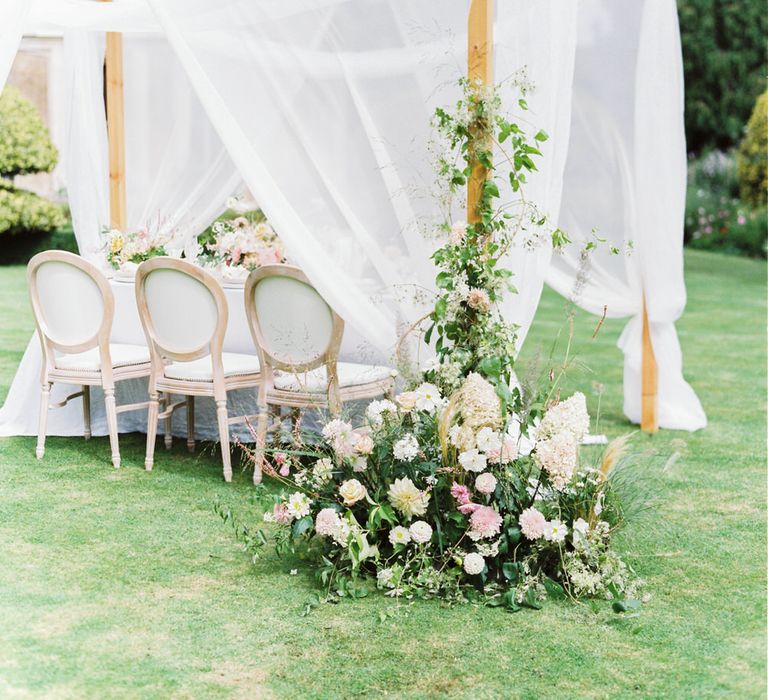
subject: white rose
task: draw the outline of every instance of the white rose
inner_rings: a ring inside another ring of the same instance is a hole
[[[466,573],[470,575],[478,575],[485,569],[485,560],[479,553],[468,553],[464,558],[463,567]]]
[[[344,504],[350,506],[364,498],[367,494],[365,486],[356,479],[349,479],[341,484],[339,488],[339,493],[343,500]]]
[[[422,520],[413,522],[409,528],[410,536],[416,544],[424,544],[430,541],[433,531],[431,526],[426,522]]]

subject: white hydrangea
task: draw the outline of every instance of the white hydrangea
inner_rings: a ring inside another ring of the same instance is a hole
[[[573,435],[576,442],[580,442],[588,432],[590,419],[587,410],[585,397],[583,393],[577,392],[566,400],[551,407],[546,413],[542,419],[538,429],[538,436],[547,438],[562,432],[567,432]]]
[[[477,434],[476,439],[476,443],[479,450],[487,454],[489,452],[500,452],[502,447],[502,442],[499,433],[488,427],[483,427]]]
[[[577,462],[577,443],[573,434],[567,430],[556,434],[548,439],[537,442],[534,458],[538,466],[549,474],[554,488],[561,491],[565,488],[572,478]]]
[[[412,461],[418,456],[419,450],[419,445],[416,437],[412,434],[406,434],[403,438],[396,442],[393,447],[393,454],[396,459],[408,462]]]
[[[432,527],[426,522],[422,520],[413,522],[409,529],[410,536],[416,544],[424,544],[430,541],[433,533]]]
[[[366,409],[366,418],[372,426],[377,427],[383,423],[383,414],[387,413],[393,415],[397,413],[397,406],[391,401],[387,399],[375,400],[370,403]]]
[[[473,552],[468,554],[464,557],[463,566],[466,573],[470,575],[479,575],[485,567],[485,559],[478,553]]]

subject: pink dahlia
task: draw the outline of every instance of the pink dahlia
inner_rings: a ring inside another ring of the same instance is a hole
[[[496,510],[487,506],[479,506],[472,514],[470,518],[470,537],[473,539],[490,538],[499,533],[502,522],[502,518]]]
[[[470,503],[471,499],[468,487],[453,481],[450,491],[452,495],[460,505],[465,505]]]
[[[527,539],[534,540],[541,538],[544,534],[545,529],[547,522],[543,514],[536,509],[531,507],[524,510],[519,517],[519,523],[522,533]]]

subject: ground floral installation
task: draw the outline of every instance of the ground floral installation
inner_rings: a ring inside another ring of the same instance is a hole
[[[520,125],[502,116],[498,91],[463,83],[464,94],[454,113],[438,110],[434,123],[448,149],[437,165],[449,193],[458,193],[478,161],[491,173],[481,192],[477,223],[447,221],[442,225],[443,245],[434,253],[439,293],[423,332],[436,351],[435,359],[416,384],[393,399],[373,400],[366,408],[366,425],[357,429],[340,417],[326,422],[317,441],[296,435],[291,446],[269,454],[265,470],[274,480],[256,492],[266,521],[274,525],[266,530],[237,524],[231,513],[218,506],[219,514],[232,522],[255,556],[271,538],[280,553],[299,553],[312,563],[326,600],[365,595],[371,585],[398,599],[438,597],[452,601],[479,601],[516,611],[522,606],[537,608],[545,597],[604,597],[622,610],[637,605],[639,580],[609,545],[625,514],[615,476],[627,441],[612,442],[601,461],[591,465],[580,457],[579,446],[591,423],[582,393],[563,399],[558,389],[563,373],[552,373],[541,388],[523,391],[514,382],[515,327],[502,320],[498,304],[510,288],[508,271],[500,264],[514,237],[547,230],[555,247],[566,239],[522,195],[526,173],[533,171],[545,133],[539,132],[530,140]],[[502,172],[519,200],[497,207]],[[505,153],[503,165],[494,166],[493,151]]]

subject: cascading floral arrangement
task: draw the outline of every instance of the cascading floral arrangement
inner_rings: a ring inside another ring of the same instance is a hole
[[[416,385],[393,398],[370,402],[366,410],[366,425],[357,429],[339,417],[326,423],[318,440],[296,438],[292,446],[266,455],[265,471],[274,483],[258,488],[257,497],[265,509],[264,520],[275,525],[266,530],[234,524],[254,555],[271,539],[280,553],[301,551],[311,561],[327,597],[365,595],[368,581],[395,597],[441,597],[454,601],[479,600],[515,611],[521,606],[538,607],[546,596],[600,596],[622,606],[635,605],[639,580],[610,546],[612,536],[624,519],[624,509],[612,477],[626,441],[612,442],[601,461],[591,465],[580,456],[579,445],[590,427],[585,398],[581,393],[562,401],[558,389],[562,374],[553,374],[541,389],[522,391],[514,378],[515,327],[503,320],[498,305],[512,286],[502,260],[516,237],[545,230],[556,247],[567,239],[521,195],[527,173],[536,169],[534,158],[541,155],[538,145],[548,137],[541,130],[530,140],[521,126],[501,114],[498,91],[463,82],[464,94],[453,113],[438,109],[434,123],[448,148],[437,167],[449,193],[458,193],[478,164],[490,174],[481,189],[473,223],[444,221],[444,243],[434,254],[439,292],[423,338],[434,345],[437,356]],[[518,200],[497,208],[502,173]],[[494,165],[494,152],[504,153],[503,166]],[[522,110],[528,108],[522,95],[518,103]],[[234,522],[230,511],[219,513]]]

